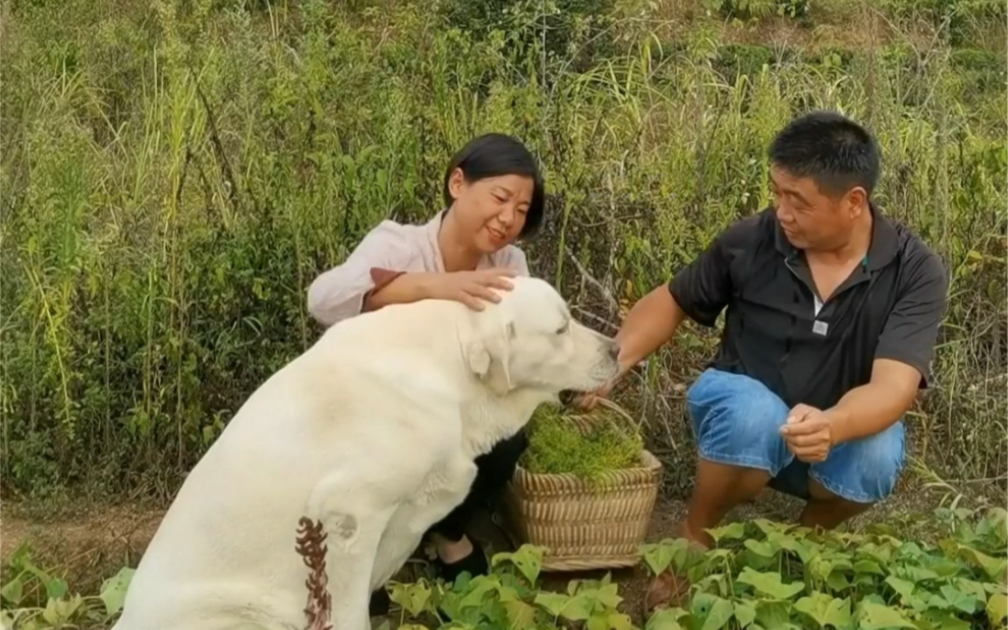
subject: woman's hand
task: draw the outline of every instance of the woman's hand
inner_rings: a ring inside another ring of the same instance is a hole
[[[481,311],[485,308],[484,301],[496,303],[500,301],[500,297],[493,289],[511,290],[513,285],[507,278],[513,277],[517,275],[515,270],[507,268],[494,268],[494,269],[436,274],[430,278],[429,297],[437,299],[455,300],[464,304],[473,310]]]

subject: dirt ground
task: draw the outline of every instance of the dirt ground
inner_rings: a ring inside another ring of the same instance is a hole
[[[141,503],[131,503],[115,506],[62,507],[58,512],[45,513],[36,506],[29,510],[17,504],[5,503],[0,514],[0,558],[4,563],[23,542],[30,544],[34,561],[37,565],[64,577],[76,592],[95,593],[104,579],[113,575],[124,565],[135,566],[163,516],[163,508]],[[851,527],[857,527],[867,522],[883,519],[908,532],[918,531],[921,536],[926,535],[927,516],[942,498],[941,493],[925,491],[918,483],[906,484],[894,498],[859,518]],[[761,517],[787,521],[796,517],[801,503],[769,490],[754,502],[742,506],[729,515],[728,520],[742,520]],[[644,568],[613,571],[613,578],[620,583],[620,593],[624,598],[623,609],[638,624],[642,623],[644,596],[650,583]],[[647,539],[653,541],[672,536],[686,509],[685,501],[662,498],[656,507]],[[472,534],[492,552],[511,549],[506,536],[487,516]],[[563,590],[570,579],[603,577],[604,571],[578,573],[554,573],[543,576],[543,588],[551,590]]]

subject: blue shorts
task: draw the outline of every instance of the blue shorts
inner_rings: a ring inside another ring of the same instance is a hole
[[[844,499],[859,503],[873,503],[891,495],[904,464],[904,429],[902,420],[875,436],[842,444],[832,449],[826,461],[812,464],[800,462],[788,449],[779,432],[790,410],[783,400],[758,381],[750,377],[708,368],[687,391],[687,405],[702,458],[712,462],[764,470],[772,476],[770,487],[802,499],[808,499],[808,479],[813,479],[830,492]]]

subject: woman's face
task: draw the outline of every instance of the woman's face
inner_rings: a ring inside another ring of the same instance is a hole
[[[523,175],[505,175],[485,178],[474,182],[466,182],[461,169],[456,169],[449,178],[449,191],[454,200],[452,212],[456,214],[455,219],[472,240],[472,246],[484,253],[493,253],[514,241],[523,229],[533,194],[534,182],[531,177]]]

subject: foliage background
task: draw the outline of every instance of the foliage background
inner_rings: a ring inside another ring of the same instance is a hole
[[[318,272],[339,262],[380,218],[420,222],[439,208],[439,183],[449,156],[473,135],[492,129],[520,135],[544,162],[550,191],[548,229],[527,247],[534,272],[558,283],[585,321],[609,333],[629,303],[671,276],[731,221],[767,204],[765,146],[790,116],[813,107],[837,108],[869,124],[882,144],[885,162],[879,202],[886,213],[907,223],[940,252],[952,273],[951,304],[941,337],[934,386],[910,420],[914,456],[947,478],[1005,482],[1007,305],[1006,291],[1005,5],[992,0],[820,0],[666,0],[306,1],[226,0],[5,0],[0,6],[0,190],[0,355],[1,469],[3,496],[58,497],[71,493],[168,496],[249,394],[269,375],[304,349],[321,332],[304,311],[307,286]],[[669,492],[687,489],[694,455],[681,404],[683,388],[712,352],[717,332],[690,327],[619,396],[648,421],[650,446],[665,462]]]

